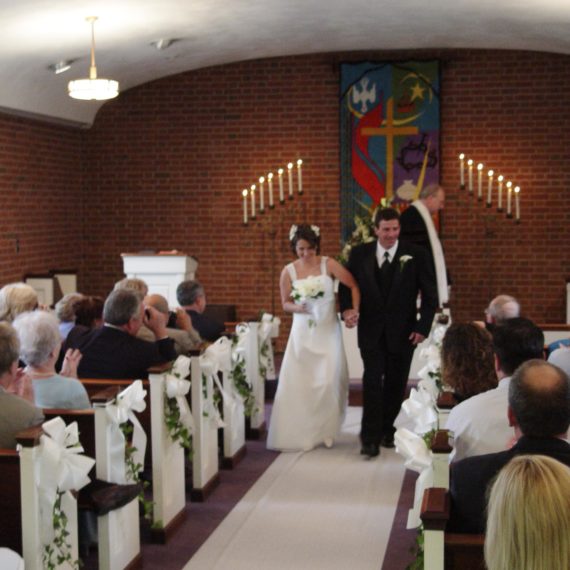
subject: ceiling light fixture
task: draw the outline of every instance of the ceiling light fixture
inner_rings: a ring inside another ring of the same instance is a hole
[[[92,37],[91,44],[91,62],[88,79],[81,79],[70,81],[68,85],[68,90],[70,97],[83,100],[107,100],[118,96],[119,90],[119,83],[116,81],[97,77],[97,71],[95,61],[95,47],[94,24],[98,17],[91,16],[85,19],[91,24]]]

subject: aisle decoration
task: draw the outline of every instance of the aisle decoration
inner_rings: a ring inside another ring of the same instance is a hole
[[[71,490],[78,491],[91,481],[87,475],[95,463],[94,459],[81,455],[84,450],[79,441],[78,424],[74,422],[67,426],[60,416],[46,422],[42,426],[44,433],[40,438],[40,442],[35,479],[38,488],[41,523],[41,538],[44,545],[43,558],[44,567],[50,570],[67,563],[71,568],[79,568],[79,560],[73,560],[67,527],[68,519],[62,507],[63,496]]]
[[[263,313],[260,321],[260,325],[258,330],[259,352],[259,372],[262,379],[275,378],[275,370],[273,348],[271,342],[272,337],[277,336],[281,320],[269,313]]]
[[[252,384],[247,380],[246,365],[246,359],[248,338],[251,333],[250,326],[246,323],[241,323],[236,326],[235,335],[232,340],[231,361],[231,372],[230,377],[234,384],[236,390],[243,400],[245,413],[246,417],[250,417],[256,409],[256,403]]]

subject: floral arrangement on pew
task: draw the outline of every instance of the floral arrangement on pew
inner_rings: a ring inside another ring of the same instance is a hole
[[[274,374],[275,372],[273,353],[271,342],[271,338],[278,336],[279,327],[281,322],[279,318],[269,313],[261,312],[260,323],[258,330],[259,350],[259,372],[260,376],[264,381],[268,376],[268,372],[274,375],[269,378],[275,378]]]
[[[88,474],[95,463],[94,459],[81,455],[83,448],[80,443],[77,423],[73,422],[68,427],[59,416],[42,424],[43,433],[40,438],[38,458],[38,467],[35,476],[39,493],[40,515],[42,522],[40,530],[44,547],[42,558],[44,569],[54,570],[62,565],[78,569],[81,561],[73,559],[70,545],[68,541],[70,534],[67,529],[68,519],[62,505],[64,495],[71,490],[78,491],[90,482]]]
[[[256,403],[252,384],[248,381],[246,369],[246,347],[248,338],[251,333],[251,329],[247,323],[241,323],[236,326],[235,334],[232,339],[231,356],[231,368],[230,377],[234,385],[237,392],[243,400],[245,417],[251,417],[256,410]]]
[[[169,435],[172,441],[177,443],[186,450],[188,459],[191,460],[193,455],[193,447],[192,436],[194,429],[194,420],[186,397],[190,389],[191,385],[190,381],[187,379],[190,375],[190,358],[183,356],[179,356],[173,365],[170,371],[164,373],[165,382],[164,383],[164,418],[166,427]]]

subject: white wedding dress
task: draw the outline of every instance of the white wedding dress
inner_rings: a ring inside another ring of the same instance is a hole
[[[326,272],[326,258],[322,256],[320,278],[325,292],[323,297],[310,301],[311,314],[294,313],[292,326],[280,371],[277,390],[272,411],[267,443],[267,448],[285,451],[307,451],[321,444],[332,445],[344,419],[348,396],[348,371],[339,319],[336,313],[336,305],[332,279]],[[286,266],[293,285],[304,280],[298,280],[293,263]]]

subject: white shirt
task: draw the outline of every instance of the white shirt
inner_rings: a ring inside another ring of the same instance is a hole
[[[376,256],[378,267],[381,267],[385,261],[384,253],[387,251],[389,255],[388,261],[392,262],[395,256],[397,250],[398,244],[398,239],[395,244],[390,249],[386,250],[382,247],[378,241],[377,242],[376,252]]]
[[[550,354],[548,358],[548,362],[562,369],[568,375],[570,375],[570,347],[562,347],[555,350]]]
[[[500,379],[498,387],[472,397],[457,405],[451,410],[445,427],[454,433],[454,452],[451,459],[455,461],[468,457],[503,451],[511,447],[515,435],[513,427],[509,426],[507,414],[508,406],[508,391],[511,377]]]

